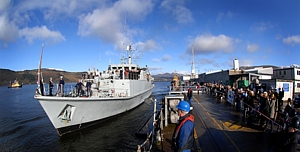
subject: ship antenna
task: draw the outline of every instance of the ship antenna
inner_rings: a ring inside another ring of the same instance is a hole
[[[123,35],[125,38],[126,32],[126,15],[128,14],[125,14],[124,19],[123,31]],[[124,55],[123,56],[125,55],[128,56],[128,54],[126,54],[127,53],[126,48],[126,46],[124,46],[125,39],[123,43],[122,42],[123,47],[122,45],[123,49],[122,47]],[[123,59],[122,57],[122,61],[123,63]],[[125,53],[124,52],[125,50]]]
[[[100,54],[101,56],[101,52],[100,50],[99,57],[99,68],[98,66],[99,70],[101,70],[100,67],[100,56],[101,58]]]
[[[192,44],[192,64],[191,71],[191,75],[193,79],[195,78],[195,74],[194,61],[194,47]]]

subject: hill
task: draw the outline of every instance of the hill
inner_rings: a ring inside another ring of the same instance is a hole
[[[18,83],[29,84],[35,84],[37,80],[37,69],[31,70],[18,71],[14,71],[7,69],[0,69],[0,85],[2,86],[6,86],[11,85],[9,84],[15,80],[17,80],[20,82]],[[42,69],[42,73],[44,80],[44,82],[48,83],[50,77],[52,77],[54,83],[58,83],[59,81],[59,77],[62,76],[63,76],[66,83],[75,82],[80,78],[83,72],[72,72],[62,71],[47,69]]]
[[[0,69],[0,86],[8,86],[9,84],[15,80],[18,80],[20,84],[21,83],[26,84],[35,84],[37,81],[37,69],[20,71],[14,71],[7,69]],[[45,83],[48,83],[50,77],[52,77],[54,83],[58,83],[60,78],[58,77],[63,76],[66,83],[75,82],[79,79],[80,79],[83,72],[72,72],[62,71],[50,69],[42,69],[42,73],[44,80]],[[153,76],[155,81],[172,81],[174,74],[175,73],[166,73],[162,74],[152,75]],[[178,74],[178,76],[182,76],[182,74]]]
[[[154,81],[170,81],[170,83],[173,79],[174,75],[174,73],[166,73],[162,74],[152,75],[154,77]],[[182,74],[176,74],[180,77],[184,75]]]

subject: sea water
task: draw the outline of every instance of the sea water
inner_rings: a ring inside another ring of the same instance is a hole
[[[146,139],[143,137],[135,135],[137,131],[153,113],[153,100],[148,99],[141,105],[134,109],[117,116],[108,119],[101,123],[83,130],[61,137],[60,138],[38,101],[34,97],[34,96],[37,85],[23,85],[23,87],[14,89],[4,86],[0,87],[0,151],[81,151],[137,151],[137,145],[141,144]],[[169,90],[167,87],[171,82],[154,82],[155,86],[153,90],[152,98],[157,100],[157,104]],[[66,84],[64,88],[71,88],[73,84]]]

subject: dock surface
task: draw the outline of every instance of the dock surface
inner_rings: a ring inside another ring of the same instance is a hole
[[[217,99],[213,96],[202,93],[198,94],[193,93],[193,101],[192,103],[193,109],[191,112],[195,118],[195,140],[196,142],[192,151],[199,152],[251,152],[255,151],[260,152],[260,151],[264,152],[269,150],[269,132],[262,132],[260,128],[254,125],[244,125],[242,117],[244,112],[240,111],[236,111],[235,107],[231,106],[228,102]],[[163,141],[159,143],[154,151],[158,151],[171,152],[172,135],[176,124],[168,124],[168,126],[164,127],[162,131],[163,137]],[[298,142],[298,151],[300,150],[299,141]]]

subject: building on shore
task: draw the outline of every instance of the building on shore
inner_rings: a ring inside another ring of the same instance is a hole
[[[274,69],[273,79],[277,79],[290,80],[293,82],[293,88],[294,94],[300,94],[300,67],[297,65],[293,65],[289,67],[279,67],[281,68]]]
[[[233,60],[234,65],[233,69],[227,70],[221,70],[211,71],[199,74],[198,79],[193,81],[217,84],[228,85],[233,86],[231,87],[239,88],[248,87],[248,85],[258,79],[260,79],[267,80],[272,79],[273,73],[273,67],[275,66],[265,66],[239,67],[239,63],[237,59]]]
[[[236,88],[241,88],[257,86],[263,86],[267,89],[273,89],[284,88],[286,92],[287,96],[293,98],[295,94],[300,94],[300,67],[294,65],[290,67],[278,67],[270,65],[241,67],[239,66],[239,62],[236,58],[233,62],[233,68],[229,70],[221,70],[211,71],[199,74],[198,78],[190,79],[190,81],[195,82],[199,82],[215,84],[220,84],[224,86],[229,85]]]

